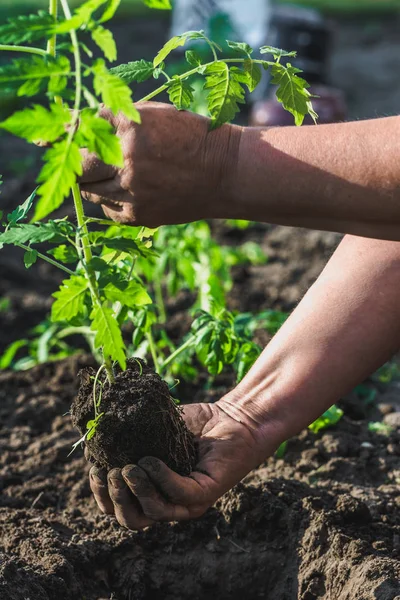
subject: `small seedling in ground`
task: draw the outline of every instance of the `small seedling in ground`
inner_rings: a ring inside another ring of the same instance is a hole
[[[262,69],[269,70],[280,100],[299,126],[307,113],[315,117],[307,84],[288,61],[293,53],[266,46],[260,48],[261,58],[253,58],[253,50],[248,44],[228,41],[233,57],[221,58],[221,49],[201,31],[190,31],[168,40],[152,62],[139,60],[108,69],[106,62],[117,60],[117,49],[112,33],[104,26],[115,14],[121,0],[87,0],[72,13],[67,0],[59,0],[63,15],[58,15],[58,0],[50,0],[49,12],[14,18],[0,28],[0,49],[21,54],[0,68],[0,85],[8,92],[31,99],[36,96],[39,102],[12,114],[0,124],[1,128],[33,143],[39,141],[49,146],[44,155],[44,165],[37,179],[38,187],[26,201],[9,214],[0,216],[5,229],[0,235],[0,246],[11,244],[24,250],[25,267],[30,268],[38,259],[45,260],[67,275],[55,296],[50,319],[75,327],[90,327],[93,351],[103,365],[100,374],[84,373],[79,401],[72,412],[84,438],[98,463],[108,467],[138,460],[139,449],[129,452],[133,436],[147,435],[149,423],[158,431],[168,430],[163,439],[170,453],[170,458],[158,448],[159,456],[181,472],[189,472],[195,457],[192,439],[162,380],[141,363],[127,360],[127,348],[121,331],[125,321],[135,324],[134,342],[144,337],[158,372],[185,351],[195,348],[198,359],[214,374],[219,373],[225,364],[237,362],[239,379],[246,372],[261,350],[235,328],[235,319],[224,307],[223,293],[200,313],[193,325],[191,336],[160,363],[152,329],[157,319],[151,297],[136,267],[156,260],[152,239],[154,231],[115,225],[104,219],[92,219],[85,215],[78,182],[83,170],[80,149],[85,148],[96,154],[104,163],[121,167],[123,163],[121,144],[112,127],[99,113],[101,102],[116,115],[120,113],[140,126],[140,115],[132,100],[131,83],[163,78],[164,83],[139,100],[147,101],[166,91],[177,110],[190,109],[194,101],[191,79],[203,78],[211,127],[215,128],[233,119],[244,101],[246,90],[252,92],[260,82]],[[210,51],[206,60],[192,49],[186,52],[187,69],[183,74],[169,76],[165,62],[172,51],[192,41],[203,42]],[[72,195],[77,222],[66,218],[46,219]],[[146,0],[147,6],[169,9],[169,0]],[[105,56],[96,60],[87,44],[88,38]],[[126,416],[133,402],[141,418],[131,419]],[[37,244],[52,245],[52,250],[38,251]],[[148,398],[151,409],[143,408],[143,398]],[[180,272],[180,260],[170,273]],[[46,106],[41,101],[46,96],[50,103]],[[46,47],[32,45],[47,41]],[[143,443],[144,454],[150,449]]]

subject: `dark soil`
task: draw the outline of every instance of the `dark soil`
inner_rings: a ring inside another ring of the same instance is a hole
[[[108,470],[136,463],[145,456],[153,456],[159,458],[180,475],[189,475],[196,463],[196,451],[192,434],[188,431],[179,409],[170,395],[168,385],[150,368],[141,359],[130,359],[126,371],[118,373],[113,384],[109,385],[103,371],[96,386],[96,401],[99,401],[100,386],[103,390],[99,407],[99,413],[103,413],[94,436],[85,442],[88,453],[87,458],[98,467]],[[80,386],[79,393],[72,404],[71,411],[72,421],[82,436],[87,432],[87,423],[94,418],[94,407],[93,392],[96,370],[89,367],[79,372]]]
[[[400,593],[400,434],[395,433],[387,437],[368,432],[366,420],[355,421],[347,415],[338,426],[318,436],[305,432],[291,441],[284,460],[270,459],[250,475],[199,520],[180,524],[160,524],[143,532],[133,533],[121,528],[113,518],[100,515],[91,496],[87,476],[88,466],[80,450],[67,457],[77,435],[66,412],[77,391],[77,371],[90,365],[90,359],[74,358],[67,361],[40,366],[26,373],[0,373],[0,599],[5,600],[195,600],[199,599],[330,600],[397,600]]]

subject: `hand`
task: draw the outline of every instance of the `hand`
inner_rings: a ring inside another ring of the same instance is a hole
[[[146,527],[157,521],[177,521],[200,517],[217,499],[236,484],[266,457],[266,451],[261,449],[262,442],[250,428],[230,416],[217,404],[189,404],[184,410],[184,417],[187,425],[197,438],[200,461],[189,477],[182,477],[171,470],[159,459],[151,457],[144,458],[136,465],[129,465],[122,469],[114,469],[107,474],[93,467],[90,472],[90,485],[100,509],[107,514],[114,514],[121,525],[130,529],[138,529]],[[276,449],[271,447],[269,454]]]
[[[211,132],[209,119],[187,112],[177,111],[174,107],[160,103],[143,103],[137,105],[143,122],[138,126],[120,114],[116,117],[108,110],[102,109],[99,115],[111,122],[121,140],[125,162],[123,169],[103,164],[94,154],[84,154],[83,174],[80,180],[84,198],[94,203],[102,205],[106,216],[116,221],[153,227],[165,224],[185,223],[204,218],[227,217],[224,207],[229,195],[228,190],[231,180],[230,165],[234,165],[241,135],[241,128],[229,124]]]

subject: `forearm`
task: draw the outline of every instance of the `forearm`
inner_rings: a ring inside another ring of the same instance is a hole
[[[385,242],[348,236],[343,241],[324,271],[285,324],[269,344],[250,372],[234,391],[220,401],[225,410],[237,419],[245,422],[262,439],[276,436],[276,444],[299,432],[392,356],[400,345],[400,243]]]
[[[226,216],[273,223],[349,233],[366,237],[400,240],[400,116],[368,121],[297,128],[293,127],[264,129],[246,128],[242,130],[240,145],[237,143],[238,131],[234,132],[231,143],[233,158],[225,198],[221,203],[221,216]]]

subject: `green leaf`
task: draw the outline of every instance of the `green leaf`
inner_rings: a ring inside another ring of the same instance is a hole
[[[47,151],[44,158],[46,162],[41,171],[38,178],[38,183],[43,182],[39,188],[38,193],[41,197],[37,204],[34,216],[34,220],[40,220],[58,208],[69,194],[72,186],[76,183],[77,176],[82,175],[82,161],[78,145],[74,140],[70,141],[67,138],[54,144],[54,146]]]
[[[196,67],[201,65],[203,61],[202,57],[194,50],[187,50],[185,54],[186,60],[191,66]]]
[[[14,342],[8,346],[4,353],[0,357],[0,369],[4,370],[10,367],[18,351],[23,347],[27,346],[30,342],[26,339],[22,339]]]
[[[85,302],[88,291],[88,283],[86,277],[79,275],[75,275],[64,281],[59,290],[52,295],[56,299],[52,306],[51,315],[51,319],[53,322],[60,321],[69,321],[78,316],[83,316],[85,313]]]
[[[96,332],[95,341],[94,341],[96,348],[102,348],[104,356],[119,362],[118,363],[124,371],[126,367],[126,362],[125,345],[116,319],[113,314],[112,310],[108,308],[106,304],[94,306],[90,316],[92,323],[91,329]]]
[[[246,59],[243,64],[243,69],[247,76],[247,80],[245,82],[250,92],[254,91],[261,80],[261,70],[259,66],[251,59]]]
[[[308,83],[297,75],[301,71],[288,63],[285,67],[278,63],[271,67],[271,73],[272,77],[271,82],[278,87],[276,94],[278,101],[281,102],[285,109],[293,115],[297,126],[302,125],[305,115],[310,114],[315,122],[318,116],[313,109],[311,101],[311,95],[307,88],[309,87]]]
[[[341,419],[344,414],[342,410],[335,405],[332,405],[324,414],[311,424],[309,425],[309,429],[315,434],[322,430],[334,425]]]
[[[58,261],[65,264],[69,264],[76,263],[79,258],[76,249],[71,246],[68,246],[64,244],[53,249],[48,251],[49,255],[50,254]]]
[[[227,45],[236,52],[243,53],[248,56],[249,56],[253,53],[253,49],[249,44],[241,42],[237,42],[228,40],[226,40]]]
[[[9,229],[0,235],[0,243],[5,244],[16,244],[29,242],[33,244],[36,243],[42,243],[48,241],[54,241],[58,242],[63,240],[62,235],[53,221],[48,223],[32,224],[20,224]]]
[[[124,64],[118,66],[110,69],[110,73],[111,73],[117,76],[127,84],[131,84],[134,80],[140,83],[145,81],[149,79],[153,76],[154,68],[153,63],[142,59],[138,61],[134,61]]]
[[[30,43],[51,37],[54,28],[55,22],[54,18],[46,11],[40,11],[36,14],[22,15],[13,18],[9,18],[7,24],[0,26],[0,39],[2,44],[17,44]]]
[[[149,7],[155,9],[165,10],[169,10],[172,8],[170,0],[143,0],[144,4],[145,4]]]
[[[71,18],[65,21],[59,23],[56,28],[56,32],[61,34],[68,33],[73,30],[76,30],[89,23],[91,19],[94,12],[108,1],[106,0],[89,0],[77,8]],[[107,8],[105,12],[107,12]]]
[[[241,75],[238,71],[230,70],[227,64],[221,60],[208,66],[206,70],[206,82],[204,88],[210,90],[207,101],[213,127],[219,126],[226,122],[232,121],[239,110],[238,103],[245,103],[245,95],[241,83]]]
[[[390,435],[394,430],[394,428],[382,422],[369,422],[368,425],[368,431],[384,435]]]
[[[106,58],[111,62],[116,60],[117,56],[117,47],[113,35],[111,31],[99,25],[94,29],[93,29],[91,34],[93,40],[96,44],[103,52]]]
[[[31,208],[37,192],[37,187],[32,193],[25,201],[22,205],[19,206],[13,211],[9,214],[7,216],[8,223],[14,225],[19,221],[25,218],[29,212]]]
[[[143,286],[136,282],[130,281],[123,291],[111,283],[104,288],[104,293],[107,299],[113,302],[119,302],[124,306],[134,309],[141,306],[147,305],[152,303],[151,298]]]
[[[92,270],[97,272],[101,272],[108,271],[109,267],[107,263],[99,257],[95,256],[91,260],[88,265],[88,267]]]
[[[96,154],[101,160],[107,164],[123,167],[124,161],[120,139],[115,134],[112,125],[107,121],[101,117],[97,116],[97,111],[92,109],[86,108],[81,111],[79,128],[76,140],[81,147],[86,147],[91,152]]]
[[[189,109],[191,104],[193,100],[193,89],[187,82],[180,79],[177,77],[173,79],[168,88],[168,93],[170,101],[173,103],[178,110],[184,110]]]
[[[31,108],[27,108],[21,111],[16,112],[7,119],[0,123],[0,128],[4,129],[13,134],[23,138],[30,142],[36,142],[40,140],[48,142],[53,142],[65,133],[67,124],[71,122],[71,114],[67,108],[56,104],[52,104],[49,110],[40,105],[35,105]]]
[[[100,23],[102,23],[112,19],[120,5],[121,1],[122,0],[108,0],[108,3],[106,8],[103,14],[99,20]]]
[[[24,263],[26,268],[29,269],[32,265],[36,263],[38,257],[38,253],[36,250],[32,249],[33,250],[26,251],[24,255]]]
[[[296,57],[298,52],[294,51],[288,51],[290,52],[275,47],[269,46],[262,46],[260,49],[260,53],[263,54],[272,54],[276,60],[278,60],[282,57]]]
[[[204,31],[189,31],[177,36],[171,38],[163,47],[159,52],[154,59],[153,63],[154,67],[156,67],[161,64],[170,53],[175,49],[186,44],[187,41],[197,39],[205,39]]]
[[[96,94],[102,97],[104,103],[116,116],[120,111],[128,118],[136,123],[140,123],[140,114],[133,103],[132,98],[132,93],[129,87],[117,76],[109,72],[105,66],[104,61],[98,59],[93,66],[94,78],[94,86]]]
[[[4,91],[8,90],[12,90],[14,85],[24,82],[17,90],[18,96],[32,96],[39,92],[43,82],[49,80],[52,93],[61,92],[67,83],[67,77],[71,71],[69,59],[64,56],[60,56],[55,59],[49,57],[45,58],[37,56],[33,56],[30,58],[17,59],[5,65],[0,67],[0,84]]]

